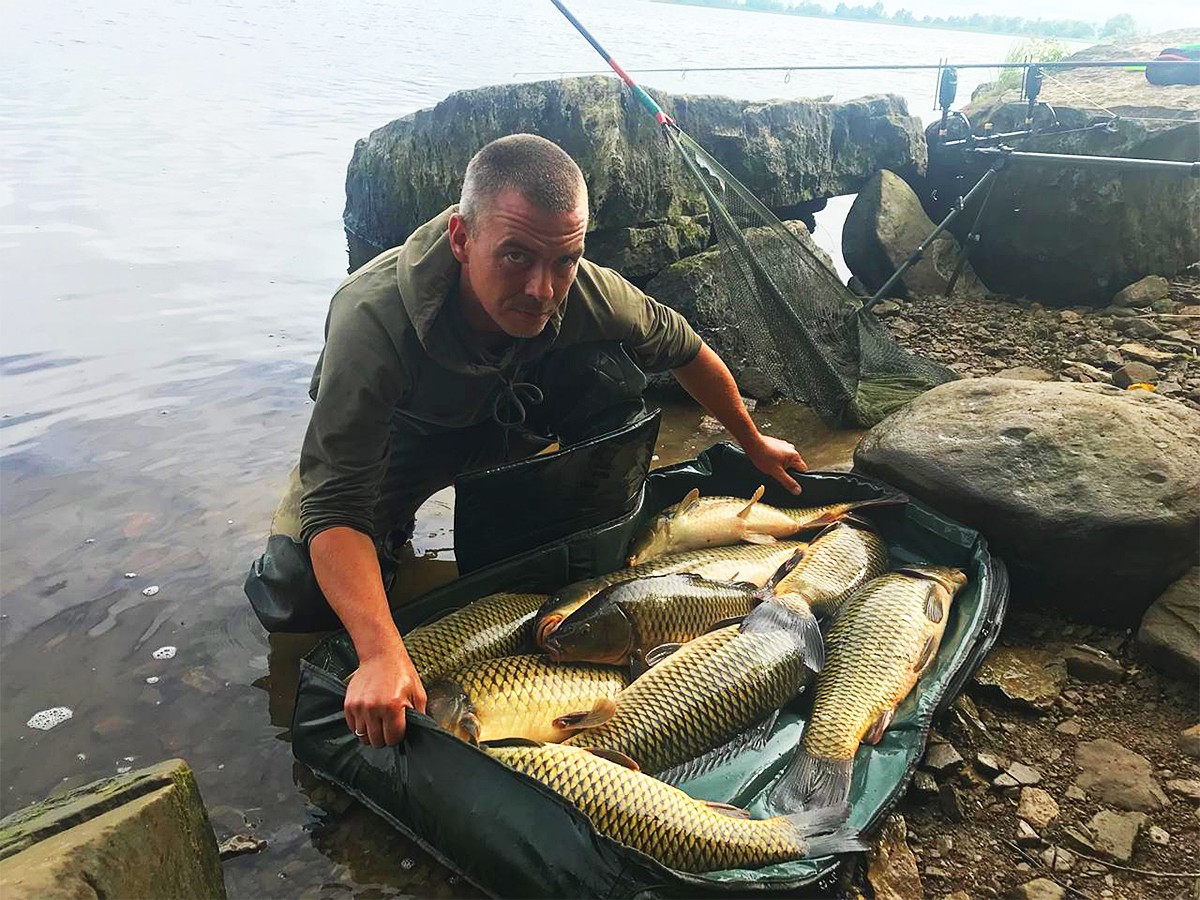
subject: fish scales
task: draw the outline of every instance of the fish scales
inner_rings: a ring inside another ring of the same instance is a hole
[[[898,575],[876,579],[848,603],[828,634],[826,666],[817,681],[813,713],[803,739],[804,748],[812,754],[835,759],[853,758],[866,731],[887,711],[895,707],[909,692],[919,676],[914,668],[931,634],[939,637],[945,625],[932,623],[925,613],[927,597],[938,588],[935,583]]]
[[[416,627],[403,637],[405,646],[419,675],[427,681],[481,660],[515,655],[528,647],[533,617],[547,598],[545,594],[499,593],[486,596],[427,625]]]
[[[723,869],[757,867],[804,857],[808,848],[794,826],[784,818],[744,819],[728,816],[651,777],[567,745],[545,745],[541,747],[511,747],[489,748],[489,753],[514,768],[547,785],[586,814],[598,831],[653,857],[672,868],[696,873]]]
[[[741,633],[737,625],[722,628],[693,640],[640,677],[617,696],[617,713],[607,722],[563,742],[577,746],[617,750],[635,760],[647,773],[661,772],[728,742],[758,720],[784,704],[804,686],[808,672],[794,637],[783,631]]]
[[[744,545],[696,550],[660,557],[650,562],[572,583],[552,595],[538,612],[535,634],[539,646],[559,622],[602,590],[617,584],[641,578],[672,574],[693,573],[714,581],[740,581],[762,586],[779,567],[792,556],[795,550],[807,546],[802,541],[782,541],[769,545]]]
[[[618,603],[626,604],[637,625],[641,645],[646,651],[663,643],[688,641],[702,634],[718,621],[746,615],[757,602],[752,589],[683,576],[661,576],[614,586],[614,596],[620,596]]]
[[[846,524],[836,524],[814,539],[795,568],[774,587],[777,594],[796,593],[803,597],[819,617],[831,617],[846,599],[864,584],[888,571],[888,554],[886,544],[875,531]]]
[[[628,671],[614,667],[587,665],[553,665],[540,656],[521,655],[482,661],[446,676],[445,680],[455,683],[470,701],[473,714],[479,723],[477,742],[518,736],[544,741],[559,741],[571,735],[573,730],[552,724],[561,716],[592,709],[600,699],[613,699],[629,682]],[[447,710],[445,721],[437,706],[444,685],[434,682],[429,685],[431,715],[446,729],[457,734],[453,709]]]

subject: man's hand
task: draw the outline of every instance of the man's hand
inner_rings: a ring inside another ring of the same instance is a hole
[[[800,486],[787,470],[807,471],[807,465],[795,447],[790,442],[758,433],[757,438],[749,440],[742,445],[749,458],[758,469],[778,481],[782,486],[793,494],[799,494],[801,490]]]
[[[398,744],[403,738],[406,724],[405,711],[410,708],[424,713],[426,704],[426,692],[407,653],[401,644],[393,650],[362,661],[360,666],[349,682],[344,709],[347,724],[362,743],[377,747]]]

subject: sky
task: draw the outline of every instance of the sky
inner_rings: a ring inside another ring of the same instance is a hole
[[[1200,5],[1182,0],[1154,0],[1139,4],[1132,4],[1127,0],[1054,0],[1048,3],[1037,0],[1007,0],[1001,6],[992,0],[883,0],[886,10],[891,13],[900,8],[907,8],[918,16],[928,15],[937,16],[983,14],[1000,14],[1030,18],[1059,19],[1076,19],[1101,23],[1110,17],[1127,12],[1132,14],[1142,28],[1152,31],[1159,31],[1194,26],[1200,41]],[[870,4],[867,0],[845,0],[850,5],[862,3]]]

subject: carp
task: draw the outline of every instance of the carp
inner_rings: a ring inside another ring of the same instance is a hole
[[[846,521],[831,525],[811,541],[803,557],[789,573],[777,582],[775,589],[778,593],[793,593],[802,596],[820,619],[827,620],[833,617],[843,602],[865,583],[888,571],[888,552],[886,542],[869,526],[859,521]]]
[[[432,682],[427,687],[427,713],[445,730],[472,744],[498,739],[521,738],[546,742],[558,742],[574,734],[577,729],[602,724],[616,709],[612,699],[629,683],[628,673],[618,668],[587,665],[554,666],[539,656],[521,655],[483,661]]]
[[[877,743],[890,724],[896,708],[935,659],[947,621],[952,600],[968,579],[959,569],[938,566],[907,567],[872,580],[847,600],[828,635],[826,664],[816,681],[814,705],[795,758],[770,794],[769,803],[773,810],[784,812],[824,807],[848,798],[853,764],[860,742]]]
[[[796,551],[761,588],[753,584],[710,581],[695,574],[660,575],[618,583],[596,594],[553,630],[543,642],[543,650],[553,662],[588,662],[618,665],[632,662],[636,667],[645,661],[645,653],[663,644],[684,643],[698,637],[718,624],[741,619],[765,597],[771,596],[773,586],[796,565],[804,551]]]
[[[666,656],[616,696],[616,711],[607,722],[571,737],[566,743],[620,752],[634,759],[644,771],[658,775],[717,751],[719,758],[707,757],[700,770],[715,765],[741,748],[739,741],[756,723],[768,732],[777,710],[801,691],[822,667],[824,652],[818,623],[799,598],[791,598],[786,606],[774,598],[757,607],[741,624],[723,627],[693,640]]]
[[[737,581],[761,586],[798,549],[807,546],[801,541],[781,541],[770,545],[745,545],[703,549],[660,557],[650,562],[573,583],[554,593],[538,611],[534,628],[535,643],[540,647],[552,631],[568,616],[602,590],[615,584],[649,576],[684,573],[696,574],[713,581]]]
[[[483,597],[429,624],[416,627],[403,636],[405,647],[422,681],[433,680],[445,674],[482,660],[514,655],[530,648],[532,622],[537,609],[548,599],[546,594],[498,593]]]
[[[869,506],[890,505],[906,502],[901,496],[847,502],[811,508],[778,508],[759,502],[766,488],[760,485],[750,499],[719,496],[701,498],[698,489],[693,489],[682,501],[665,509],[633,539],[628,562],[631,567],[660,556],[704,547],[729,545],[745,542],[768,544],[806,529],[817,528],[838,521],[854,510]]]
[[[747,812],[727,805],[695,800],[680,790],[638,771],[630,761],[610,752],[596,753],[572,746],[509,741],[483,748],[495,759],[545,784],[586,815],[598,832],[650,856],[674,870],[697,873],[728,869],[756,868],[779,862],[861,850],[865,846],[856,833],[845,829],[848,806],[785,817],[752,820]]]

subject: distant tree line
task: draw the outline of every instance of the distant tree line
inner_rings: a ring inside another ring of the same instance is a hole
[[[1116,15],[1102,25],[1079,20],[1061,19],[1028,19],[1016,16],[974,14],[967,16],[918,16],[902,7],[889,15],[881,1],[869,6],[839,2],[831,11],[821,4],[807,0],[792,2],[785,0],[663,0],[691,5],[753,10],[806,16],[829,17],[904,25],[1082,40],[1097,39],[1106,40],[1133,37],[1139,32],[1131,14]]]

